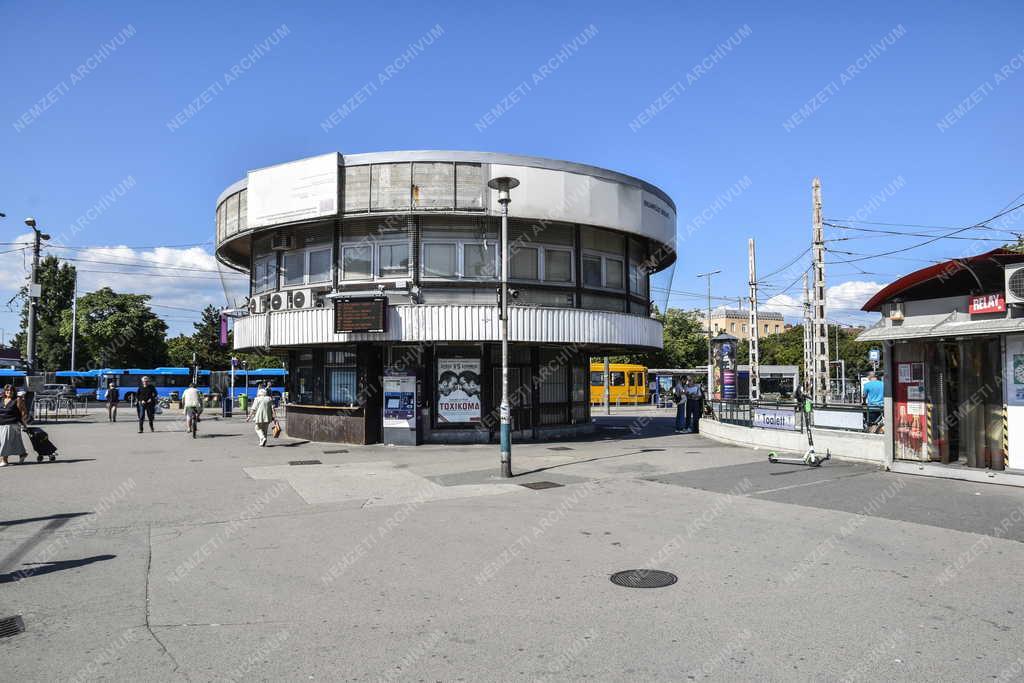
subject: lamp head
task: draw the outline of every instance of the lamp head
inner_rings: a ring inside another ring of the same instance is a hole
[[[510,201],[510,191],[519,185],[519,180],[513,177],[504,176],[502,177],[494,178],[488,181],[488,187],[498,191],[498,200],[500,204],[508,204]]]
[[[29,227],[35,229],[36,225],[36,221],[33,217],[29,217],[25,219],[24,223]]]

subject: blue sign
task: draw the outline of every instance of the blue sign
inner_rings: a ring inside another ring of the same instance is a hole
[[[874,362],[878,362],[880,359],[880,349],[874,348],[869,350],[869,361]]]

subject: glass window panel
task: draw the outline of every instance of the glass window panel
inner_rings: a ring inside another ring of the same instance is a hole
[[[514,278],[536,280],[538,279],[538,249],[530,247],[521,247],[511,253],[510,264],[510,277]]]
[[[304,284],[305,278],[305,252],[290,252],[285,254],[283,259],[284,271],[284,282],[285,286],[292,286]]]
[[[599,287],[603,286],[601,268],[601,259],[598,257],[588,256],[584,256],[582,261],[583,273],[583,284],[587,286],[595,287]]]
[[[276,290],[278,285],[277,276],[277,263],[276,256],[270,256],[265,262],[265,288],[268,290]]]
[[[464,244],[464,266],[463,273],[465,277],[482,278],[496,278],[497,272],[495,265],[495,249],[493,245],[488,249],[483,243]]]
[[[615,371],[610,373],[610,386],[625,386],[625,377],[623,372]]]
[[[452,163],[437,162],[439,163],[414,163],[413,168],[412,191],[414,206],[424,208],[450,208],[454,206],[454,167]]]
[[[226,219],[225,234],[228,235],[234,234],[238,229],[238,206],[239,200],[238,193],[229,197],[226,201]]]
[[[400,210],[409,209],[411,184],[411,163],[398,163],[396,164],[380,164],[371,166],[371,210]]]
[[[462,209],[482,209],[484,205],[484,184],[482,166],[478,164],[464,164],[458,163],[456,167],[456,207]]]
[[[370,165],[345,167],[344,206],[345,212],[367,211],[369,207],[370,183]]]
[[[243,230],[247,228],[247,190],[242,190],[239,195],[239,230]]]
[[[331,279],[331,248],[309,251],[309,274],[308,281],[312,283],[328,281]]]
[[[395,244],[384,244],[379,246],[379,277],[404,277],[408,275],[408,243],[397,243]]]
[[[370,279],[372,276],[372,250],[371,245],[367,244],[344,247],[343,251],[342,268],[342,279],[348,280],[361,279]]]
[[[623,288],[623,264],[621,260],[607,258],[605,260],[606,280],[605,285],[606,287],[619,289]]]
[[[456,273],[456,244],[439,244],[429,243],[424,245],[424,258],[423,269],[424,275],[431,277],[454,277]]]
[[[565,250],[559,250],[545,249],[545,280],[555,282],[570,282],[572,279],[572,252]]]
[[[586,226],[581,227],[581,245],[584,249],[588,249],[618,254],[624,253],[625,239],[623,235],[613,231]]]
[[[222,203],[217,207],[216,214],[216,233],[219,241],[224,238],[224,204]]]
[[[357,390],[356,371],[355,367],[347,368],[340,368],[328,367],[326,371],[327,375],[328,403],[336,405],[352,405],[357,403]]]

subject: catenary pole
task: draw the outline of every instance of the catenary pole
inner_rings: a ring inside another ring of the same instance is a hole
[[[707,335],[708,339],[707,358],[707,391],[712,395],[714,390],[712,364],[712,344],[711,315],[711,302],[712,298],[711,279],[713,275],[721,273],[721,269],[713,271],[697,274],[697,277],[707,277]]]
[[[824,231],[822,213],[821,186],[820,178],[815,177],[812,182],[813,220],[813,268],[814,334],[813,338],[815,371],[817,384],[815,395],[816,403],[827,404],[829,396],[829,337],[826,316],[826,286],[824,264]]]

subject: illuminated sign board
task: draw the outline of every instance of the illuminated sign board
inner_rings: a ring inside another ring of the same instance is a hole
[[[374,297],[372,298],[350,298],[336,299],[334,305],[334,333],[381,333],[386,331],[387,297]]]
[[[1002,312],[1006,312],[1006,303],[1004,293],[994,293],[974,296],[971,297],[969,309],[969,314],[981,314]]]

